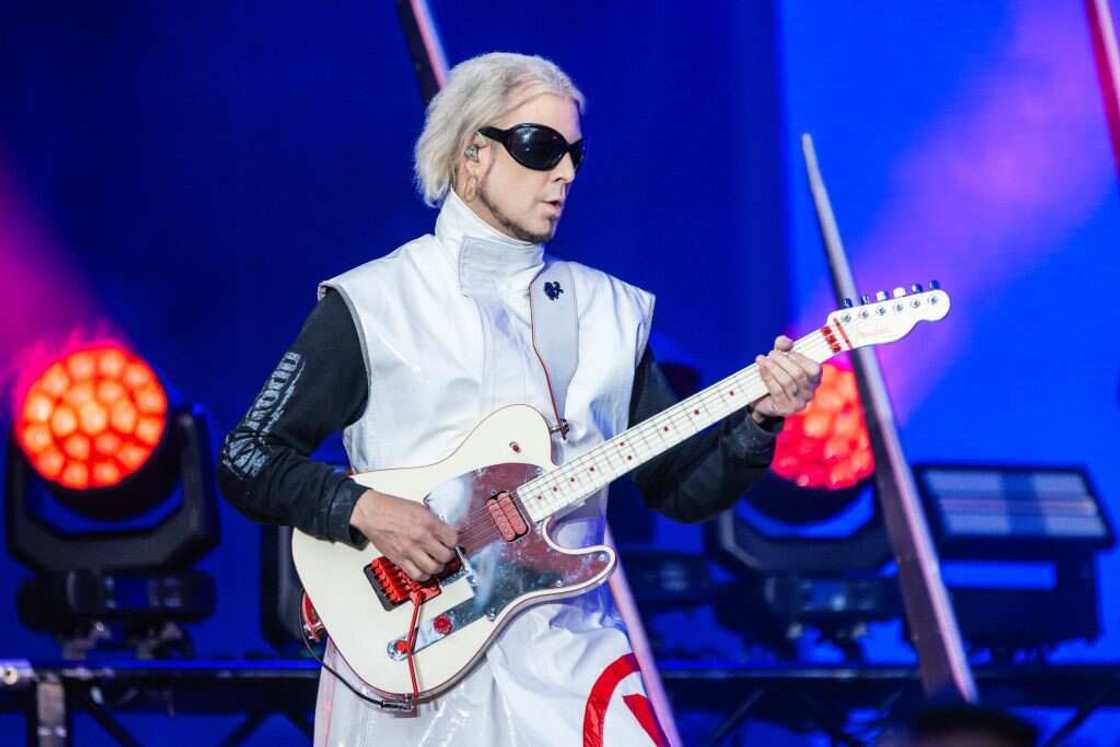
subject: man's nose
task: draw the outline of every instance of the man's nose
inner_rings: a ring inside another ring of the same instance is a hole
[[[553,179],[561,179],[566,182],[570,182],[574,180],[576,170],[570,153],[566,153],[561,160],[553,170]]]

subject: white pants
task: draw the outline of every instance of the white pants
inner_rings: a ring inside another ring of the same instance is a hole
[[[315,741],[316,747],[431,746],[582,745],[586,747],[613,746],[667,745],[644,690],[637,664],[621,622],[610,612],[606,586],[569,601],[536,606],[518,614],[473,670],[449,692],[420,707],[414,716],[382,711],[357,697],[325,670],[321,676],[316,712]],[[332,645],[328,645],[326,661],[356,686],[361,683]]]

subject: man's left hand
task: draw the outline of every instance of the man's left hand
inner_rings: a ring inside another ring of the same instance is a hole
[[[793,341],[784,335],[776,338],[773,350],[766,356],[757,355],[756,360],[762,379],[769,393],[752,404],[751,417],[760,424],[768,418],[779,418],[791,415],[803,409],[812,398],[821,378],[821,366],[805,356],[793,351]]]

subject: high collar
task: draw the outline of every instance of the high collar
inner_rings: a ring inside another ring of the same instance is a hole
[[[482,220],[453,190],[449,190],[438,216],[435,227],[435,236],[457,264],[461,289],[469,296],[504,290],[525,290],[543,265],[543,246],[506,236]]]

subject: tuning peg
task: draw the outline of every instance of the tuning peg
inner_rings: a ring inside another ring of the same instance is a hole
[[[929,281],[929,286],[930,290],[935,290],[940,288],[940,283],[936,279]]]
[[[882,290],[876,291],[876,301],[885,301],[888,297],[886,292]]]
[[[854,302],[851,298],[845,297],[843,300],[843,306],[846,308],[850,308],[854,306]]]
[[[913,283],[910,290],[914,293],[919,293],[923,292],[923,286],[917,283]]]
[[[906,295],[906,290],[902,287],[897,287],[892,290],[892,295],[894,298],[898,298],[902,297]]]
[[[860,296],[861,302],[862,304],[866,304],[870,303],[870,298],[867,294],[863,294]]]

